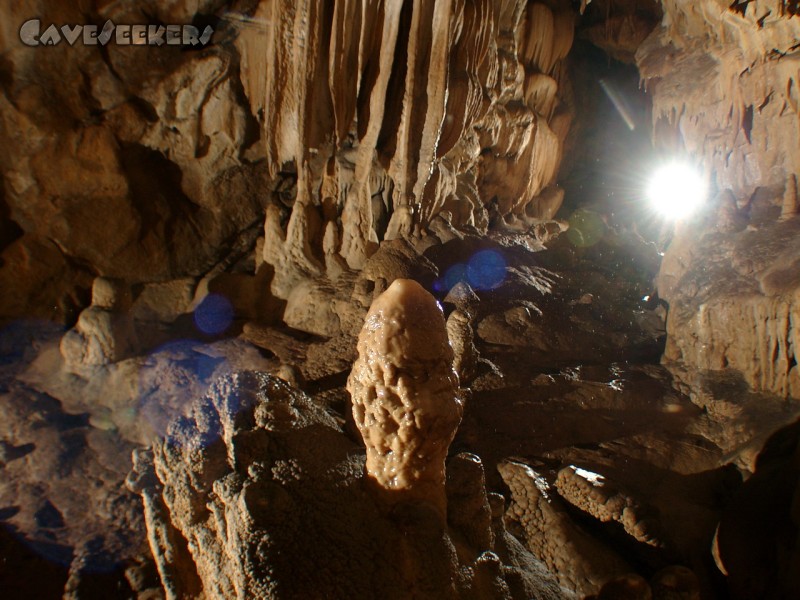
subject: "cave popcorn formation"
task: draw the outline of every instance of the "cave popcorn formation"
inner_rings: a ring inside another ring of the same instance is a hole
[[[358,339],[358,356],[346,386],[352,395],[354,418],[367,448],[366,473],[368,480],[375,484],[381,498],[390,505],[405,501],[428,503],[444,518],[446,511],[445,482],[445,458],[462,416],[463,406],[458,394],[458,378],[452,367],[453,352],[448,340],[442,311],[436,300],[414,280],[398,279],[373,302]]]

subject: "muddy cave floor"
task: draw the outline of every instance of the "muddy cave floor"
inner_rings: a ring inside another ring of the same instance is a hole
[[[574,521],[617,552],[646,578],[667,565],[684,564],[700,576],[707,597],[726,597],[722,578],[709,551],[716,526],[770,432],[798,417],[800,407],[783,399],[751,392],[732,374],[707,375],[690,398],[660,362],[664,341],[665,306],[646,301],[659,258],[655,247],[609,229],[599,243],[581,249],[563,234],[545,249],[523,245],[517,236],[467,237],[425,250],[422,280],[441,301],[446,314],[457,308],[469,315],[478,358],[462,381],[466,409],[450,453],[472,452],[484,461],[488,490],[509,496],[495,467],[508,458],[527,463],[553,485],[560,470],[570,466],[601,475],[611,488],[634,500],[643,532],[634,538],[616,521],[602,522],[575,506],[568,508]],[[356,347],[352,334],[326,339],[273,324],[235,322],[221,337],[202,336],[187,317],[167,325],[159,324],[148,347],[117,363],[79,372],[66,368],[58,346],[64,331],[43,322],[12,323],[3,330],[0,369],[0,399],[4,416],[0,424],[0,584],[6,598],[56,598],[68,590],[82,598],[135,596],[134,589],[157,589],[157,577],[146,546],[139,498],[124,488],[132,450],[152,441],[222,373],[244,369],[266,370],[290,380],[334,416],[357,442],[345,385]],[[481,252],[501,257],[504,275],[472,290],[457,284],[459,267]],[[137,323],[140,332],[156,325]]]

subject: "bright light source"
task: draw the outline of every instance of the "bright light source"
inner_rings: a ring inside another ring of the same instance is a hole
[[[690,215],[704,202],[706,195],[706,184],[701,174],[691,167],[680,163],[671,163],[660,168],[655,174],[647,190],[650,201],[655,210],[663,216],[670,219],[680,219]]]

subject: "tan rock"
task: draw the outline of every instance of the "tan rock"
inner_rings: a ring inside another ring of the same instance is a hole
[[[797,175],[792,172],[787,179],[781,209],[781,220],[787,220],[797,215],[800,210],[800,206],[798,204],[798,184]]]
[[[456,457],[447,489],[453,506],[463,508],[450,525],[419,505],[398,505],[390,516],[376,506],[374,496],[358,484],[364,469],[364,455],[324,409],[288,384],[260,372],[237,372],[217,381],[206,396],[193,403],[190,413],[172,424],[168,438],[134,454],[134,468],[126,483],[143,498],[149,542],[168,598],[234,598],[264,600],[277,597],[382,598],[397,600],[411,596],[432,600],[471,597],[480,600],[571,599],[531,556],[491,521],[480,462],[465,456]],[[491,549],[496,539],[503,540],[502,558]],[[369,570],[373,577],[358,576]],[[363,552],[373,546],[377,552]]]
[[[0,287],[8,292],[0,295],[0,319],[6,321],[34,318],[65,324],[74,321],[77,310],[86,303],[86,291],[91,285],[91,276],[78,270],[70,263],[53,243],[38,236],[27,234],[14,241],[2,251],[0,269]]]
[[[454,354],[453,367],[463,385],[474,377],[477,366],[478,351],[474,343],[474,333],[470,317],[465,313],[459,310],[455,310],[448,316],[446,324],[448,338]]]
[[[104,365],[116,362],[130,355],[135,347],[135,336],[132,324],[128,317],[99,308],[89,307],[82,312],[74,329],[67,332],[61,342],[61,351],[68,368],[79,368],[85,366]]]
[[[433,297],[414,281],[398,279],[372,304],[359,338],[358,347],[359,356],[348,379],[348,386],[353,402],[353,415],[367,447],[366,475],[376,487],[382,500],[391,505],[411,501],[430,504],[444,519],[446,512],[444,463],[448,448],[460,421],[463,408],[458,395],[458,381],[452,367],[453,353],[448,341],[441,309]]]
[[[719,189],[732,189],[737,198],[748,199],[758,187],[783,186],[787,176],[796,172],[800,161],[800,149],[795,141],[799,138],[797,66],[790,61],[772,60],[776,56],[790,53],[800,35],[800,23],[786,8],[785,3],[774,0],[727,4],[719,0],[681,1],[664,4],[664,19],[637,51],[636,58],[642,77],[652,94],[654,123],[661,121],[678,130],[687,153],[702,161],[708,172],[715,172]]]
[[[174,321],[180,316],[190,311],[197,284],[195,278],[183,278],[166,282],[145,284],[137,296],[131,310],[132,315],[136,320],[169,323]]]
[[[648,518],[647,509],[628,494],[619,490],[601,475],[575,466],[570,466],[559,470],[556,480],[555,486],[560,496],[574,506],[603,522],[615,521],[621,524],[630,536],[640,542],[657,547],[664,545],[657,537],[656,528],[652,520]]]
[[[690,569],[686,567],[678,565],[675,565],[665,568],[656,573],[651,580],[651,586],[653,593],[653,600],[700,600],[701,596],[701,589],[700,582],[696,574]]]
[[[342,333],[342,324],[339,315],[336,310],[336,295],[334,287],[326,284],[308,281],[300,284],[293,289],[287,300],[283,316],[284,322],[292,328],[327,337],[332,337]]]
[[[122,282],[100,277],[95,279],[92,289],[92,305],[82,311],[74,328],[67,332],[62,339],[60,347],[62,355],[68,368],[77,369],[87,366],[104,365],[120,361],[134,353],[137,347],[137,338],[133,321],[129,313],[131,301],[130,288]]]
[[[264,257],[279,272],[272,291],[284,299],[299,279],[319,275],[320,269],[335,277],[346,266],[360,271],[383,241],[418,236],[445,210],[454,229],[470,226],[486,230],[490,208],[498,206],[501,218],[511,215],[529,224],[552,217],[563,197],[552,184],[561,158],[566,109],[556,119],[562,73],[558,68],[572,44],[574,14],[566,2],[527,4],[518,0],[499,6],[485,0],[477,3],[423,3],[415,6],[401,27],[401,5],[392,4],[382,11],[358,2],[336,5],[329,13],[318,13],[316,3],[278,2],[258,7],[253,22],[276,24],[265,29],[266,54],[253,31],[245,32],[239,44],[245,69],[243,81],[254,114],[262,115],[269,173],[274,177],[283,172],[296,172],[297,194],[290,215],[267,214]],[[325,230],[324,250],[311,251],[316,228]],[[285,41],[298,39],[298,31],[303,31],[303,47]],[[398,43],[404,44],[404,53],[394,52]]]
[[[511,501],[505,517],[507,524],[518,524],[530,551],[554,573],[562,586],[583,596],[598,592],[605,583],[617,576],[630,573],[631,569],[614,551],[578,528],[567,514],[563,505],[543,477],[526,465],[516,462],[506,461],[497,466],[505,484],[511,489]]]
[[[597,596],[597,600],[653,600],[653,595],[650,586],[644,578],[636,574],[626,574],[604,584]]]

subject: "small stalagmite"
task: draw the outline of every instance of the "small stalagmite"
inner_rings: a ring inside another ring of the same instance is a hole
[[[792,174],[787,178],[786,188],[784,194],[780,220],[785,221],[797,215],[800,210],[798,203],[798,180],[796,175]]]
[[[452,367],[453,352],[448,341],[442,309],[431,295],[413,280],[398,279],[372,303],[358,340],[358,356],[348,380],[348,389],[352,396],[354,418],[366,445],[366,476],[381,500],[389,505],[410,502],[431,505],[443,520],[446,515],[445,464],[448,449],[461,419],[463,406],[458,394],[458,378]]]

